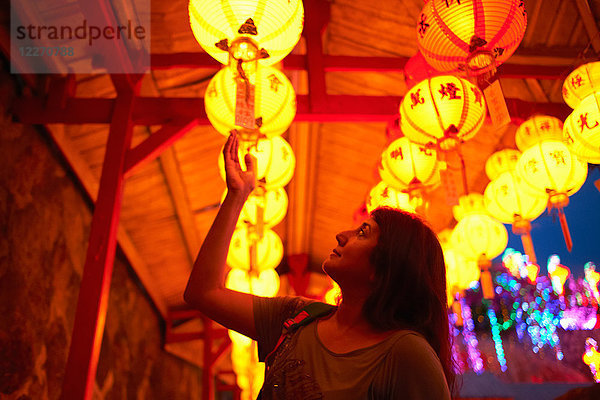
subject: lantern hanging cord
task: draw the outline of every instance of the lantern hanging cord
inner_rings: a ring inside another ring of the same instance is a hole
[[[249,88],[250,83],[248,77],[246,76],[242,66],[243,60],[241,59],[237,59],[237,71],[240,77],[244,82],[245,86],[245,100],[246,104],[248,104],[250,95],[250,86]]]

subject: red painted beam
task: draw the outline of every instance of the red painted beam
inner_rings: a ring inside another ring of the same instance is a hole
[[[326,107],[319,112],[311,111],[308,95],[298,95],[297,100],[297,113],[294,121],[311,122],[387,122],[398,113],[398,106],[403,98],[399,96],[370,96],[328,95]],[[11,111],[20,122],[30,124],[39,124],[60,123],[67,124],[110,123],[111,113],[115,106],[115,99],[103,99],[73,98],[68,100],[64,109],[50,110],[44,106],[44,101],[38,98],[27,97],[16,100]],[[209,125],[204,109],[203,98],[136,97],[132,118],[134,125],[176,125],[183,126],[193,119],[197,120],[198,125]],[[524,120],[535,113],[548,114],[564,120],[572,110],[564,103],[536,103],[508,98],[507,104],[511,117]]]
[[[91,399],[105,322],[111,278],[116,248],[116,240],[123,186],[123,173],[126,152],[130,145],[133,129],[131,117],[136,94],[133,88],[120,94],[115,103],[103,165],[98,195],[93,216],[87,252],[75,315],[75,320],[61,396],[61,400],[84,400]]]
[[[324,72],[403,72],[409,57],[366,57],[335,55],[322,55]],[[219,69],[223,66],[206,53],[192,53],[151,54],[152,69],[198,68]],[[513,64],[509,62],[498,67],[498,73],[501,78],[520,79],[529,78],[553,80],[564,80],[573,67],[557,66],[544,66],[521,64]],[[290,54],[283,61],[283,70],[308,70],[307,55]]]
[[[128,151],[125,163],[125,174],[129,175],[133,169],[158,157],[162,152],[173,144],[179,139],[192,129],[198,125],[198,120],[194,119],[187,124],[183,125],[172,125],[164,126],[159,130],[153,133],[145,140],[134,148]]]

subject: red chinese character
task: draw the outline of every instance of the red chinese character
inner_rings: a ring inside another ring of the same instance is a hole
[[[475,97],[475,102],[482,106],[482,95],[481,91],[474,87],[471,87],[471,91],[472,91]]]
[[[418,148],[420,152],[427,156],[433,156],[432,149],[425,146],[419,146]]]
[[[273,74],[272,74],[268,76],[268,78],[270,82],[270,89],[274,91],[275,92],[279,91],[278,90],[279,85],[283,83]]]
[[[582,77],[578,74],[577,74],[571,79],[571,83],[573,87],[578,88],[582,86],[583,84],[583,82]]]
[[[447,8],[448,7],[454,3],[454,0],[445,0],[446,4]],[[457,4],[460,5],[460,0],[456,0]]]
[[[538,169],[537,167],[538,163],[538,161],[534,159],[532,159],[528,161],[526,165],[526,168],[530,170],[530,172],[534,174],[537,173]]]
[[[461,90],[461,89],[457,87],[454,83],[451,82],[446,84],[446,85],[442,84],[440,90],[438,91],[442,94],[442,98],[444,98],[447,94],[449,98],[450,99],[461,99],[461,96],[458,96],[457,92]]]
[[[402,161],[403,159],[403,154],[402,149],[401,147],[394,150],[390,153],[391,158],[395,160],[396,160],[399,156]]]
[[[417,91],[413,93],[411,93],[411,100],[412,104],[411,105],[411,109],[412,109],[419,104],[423,104],[424,102],[424,98],[420,96],[420,90],[422,89],[417,89]]]
[[[421,16],[421,18],[418,24],[419,26],[418,32],[420,35],[422,39],[426,33],[426,32],[430,25],[427,23],[426,22],[426,15],[422,13]]]
[[[382,198],[386,199],[389,198],[389,193],[388,189],[390,188],[386,187],[382,193]]]
[[[540,129],[544,131],[545,130],[550,130],[551,128],[551,126],[549,122],[547,121],[543,121],[540,126]]]
[[[561,165],[559,164],[566,165],[565,155],[563,151],[553,151],[549,153],[550,155],[554,160],[556,164],[557,165]]]
[[[599,121],[595,121],[595,123],[593,126],[589,126],[588,123],[587,119],[588,117],[588,113],[582,113],[579,118],[579,121],[580,125],[579,125],[581,132],[582,133],[585,127],[586,128],[590,129],[594,128],[599,125]]]

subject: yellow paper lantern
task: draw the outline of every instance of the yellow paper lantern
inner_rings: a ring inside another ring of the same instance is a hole
[[[600,92],[596,92],[583,99],[575,109],[572,114],[569,115],[565,121],[563,132],[564,140],[570,151],[576,155],[581,160],[589,163],[600,164]]]
[[[531,190],[536,191],[541,195],[547,195],[549,207],[557,209],[567,249],[571,251],[572,243],[566,219],[563,210],[569,203],[569,196],[578,191],[585,182],[587,175],[587,163],[580,161],[576,156],[572,155],[566,145],[562,142],[550,140],[544,140],[524,151],[517,165],[517,171]]]
[[[248,152],[257,158],[257,178],[267,190],[283,187],[289,183],[293,176],[295,167],[295,157],[292,149],[288,142],[279,136],[276,136],[270,139],[263,138],[258,140],[256,144],[248,142],[242,143],[239,149],[239,156],[242,169],[246,170],[244,159],[244,154]],[[225,171],[222,150],[218,160],[219,170],[222,178],[225,180]]]
[[[504,225],[490,216],[485,209],[483,195],[475,193],[459,197],[459,205],[453,207],[453,213],[458,222],[451,235],[451,243],[454,249],[458,250],[468,259],[476,260],[481,271],[480,280],[484,298],[489,299],[494,298],[494,290],[490,270],[491,260],[505,249],[508,242],[508,234]]]
[[[401,127],[404,133],[412,142],[423,145],[436,146],[443,151],[451,150],[459,143],[472,138],[480,129],[485,119],[486,111],[485,99],[480,89],[465,79],[445,75],[429,78],[420,82],[409,90],[400,105]]]
[[[580,102],[588,96],[600,90],[600,62],[592,62],[580,66],[570,73],[568,77],[564,81],[562,90],[564,101],[573,109],[577,108]]]
[[[489,183],[485,190],[484,197],[486,209],[493,217],[506,224],[510,224],[514,223],[516,218],[528,220],[533,220],[543,213],[546,208],[548,198],[544,195],[535,195],[525,189],[523,179],[514,171],[507,171]]]
[[[522,151],[524,151],[542,140],[554,140],[561,141],[563,136],[563,125],[562,121],[555,117],[543,115],[536,115],[523,122],[517,129],[515,136],[516,146]]]
[[[196,39],[206,52],[223,64],[229,64],[229,54],[226,48],[235,47],[236,39],[244,38],[256,43],[260,52],[256,55],[262,65],[272,65],[282,60],[294,47],[298,41],[302,32],[304,13],[302,0],[290,0],[281,2],[252,0],[225,0],[221,1],[207,0],[190,0],[188,9],[192,31]]]
[[[524,188],[525,184],[520,176],[514,170],[504,172],[499,176],[488,184],[484,193],[484,198],[486,209],[493,217],[506,224],[512,224],[513,233],[521,235],[523,246],[526,253],[533,264],[537,262],[532,241],[530,234],[531,226],[530,222],[543,213],[547,205],[547,196],[534,194]]]
[[[289,201],[287,194],[284,188],[278,188],[270,190],[266,190],[259,186],[252,193],[247,199],[240,214],[237,224],[237,226],[248,225],[257,225],[259,221],[259,215],[261,216],[263,226],[270,228],[280,223],[286,215]],[[227,189],[222,196],[222,202],[226,195]]]
[[[440,171],[445,165],[437,160],[437,154],[434,149],[413,143],[405,136],[394,141],[383,151],[378,168],[380,176],[385,183],[392,188],[410,193],[413,190],[431,190],[438,186],[440,182]]]
[[[485,167],[486,174],[491,181],[495,179],[504,172],[514,170],[522,152],[514,149],[504,149],[494,153],[490,156],[486,162]]]
[[[490,260],[500,254],[505,248],[508,242],[508,235],[504,225],[490,216],[485,208],[483,195],[475,193],[459,197],[459,205],[453,207],[453,213],[458,222],[453,231],[451,237],[451,243],[453,247],[462,253],[466,258],[477,260],[483,255]]]
[[[431,0],[426,3],[418,20],[416,28],[419,49],[430,65],[438,70],[454,73],[465,71],[468,60],[475,58],[476,65],[481,61],[476,59],[480,55],[488,55],[489,63],[495,60],[495,65],[500,65],[510,57],[521,42],[526,28],[527,18],[523,1],[513,0]]]
[[[504,225],[486,214],[471,214],[463,218],[456,226],[453,232],[452,241],[455,248],[468,258],[477,260],[482,256],[490,260],[502,253],[508,242],[508,234]]]
[[[578,191],[584,183],[587,176],[587,163],[580,161],[576,156],[572,155],[567,146],[563,142],[551,140],[544,140],[524,151],[517,165],[516,170],[530,189],[538,193],[552,196],[562,194],[569,196]]]
[[[296,96],[293,86],[284,73],[273,67],[263,67],[258,69],[255,78],[255,118],[258,122],[257,128],[262,135],[268,138],[282,134],[289,128],[296,114]],[[204,97],[206,114],[211,123],[219,133],[228,136],[231,130],[241,128],[235,124],[236,102],[236,92],[238,84],[230,68],[222,68],[210,81]]]
[[[237,227],[233,234],[227,258],[227,264],[231,267],[246,270],[252,269],[260,272],[267,269],[273,269],[277,267],[283,257],[283,246],[280,238],[275,232],[269,229],[265,229],[262,238],[259,238],[257,233],[252,231],[249,227]]]
[[[452,293],[458,293],[470,288],[479,280],[481,273],[476,260],[467,259],[461,252],[449,247],[444,247],[443,252],[447,270],[446,275],[448,289],[449,287]]]
[[[411,200],[408,194],[396,190],[388,186],[385,182],[381,181],[376,186],[372,188],[367,198],[366,204],[367,210],[370,213],[377,208],[382,207],[389,207],[411,212],[415,212],[415,205],[411,205]]]

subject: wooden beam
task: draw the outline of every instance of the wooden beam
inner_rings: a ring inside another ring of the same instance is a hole
[[[133,127],[131,118],[136,93],[131,89],[120,93],[117,97],[106,148],[97,200],[92,221],[86,259],[78,298],[73,331],[61,395],[61,400],[91,400],[106,318],[112,273],[117,241],[117,232],[123,186],[123,172],[126,152],[131,142]]]
[[[577,54],[571,49],[566,53],[561,50],[556,54],[551,50],[545,49],[545,51],[533,49],[515,53],[509,61],[503,64],[499,73],[502,78],[513,78],[536,77],[542,79],[564,79],[565,67],[572,65],[573,61]],[[334,55],[322,55],[322,68],[326,72],[403,72],[409,57],[365,57]],[[218,69],[223,66],[205,53],[175,53],[173,54],[152,54],[152,69],[195,68]],[[290,54],[282,61],[284,70],[309,70],[309,55]]]
[[[66,135],[64,131],[64,125],[48,126],[48,132],[78,178],[92,202],[96,202],[98,195],[99,182],[92,172],[87,163],[80,155],[71,141]],[[162,317],[165,318],[167,314],[167,306],[155,281],[152,277],[147,265],[137,250],[129,235],[122,226],[119,226],[117,236],[118,243],[123,251],[136,275],[146,290],[152,302]]]
[[[319,113],[311,111],[308,95],[298,95],[295,121],[304,122],[388,122],[390,118],[398,113],[398,109],[402,96],[372,96],[328,95],[327,107]],[[110,123],[110,112],[115,106],[115,99],[97,99],[79,98],[69,99],[64,109],[53,111],[47,110],[42,99],[30,97],[19,98],[14,104],[13,112],[20,122],[31,124],[61,123],[65,124]],[[137,97],[133,113],[133,124],[138,125],[165,125],[170,124],[181,125],[197,118],[199,125],[209,125],[204,109],[203,98]],[[549,103],[537,104],[517,99],[506,99],[512,117],[526,119],[533,112],[541,112],[564,119],[572,111],[565,103]]]
[[[535,102],[548,103],[549,101],[548,97],[537,79],[527,78],[525,81],[534,98]]]
[[[153,133],[145,140],[134,148],[129,150],[126,158],[125,173],[130,175],[131,170],[153,160],[176,141],[182,137],[193,128],[198,125],[198,120],[193,118],[189,123],[184,125],[164,126],[158,131]]]

